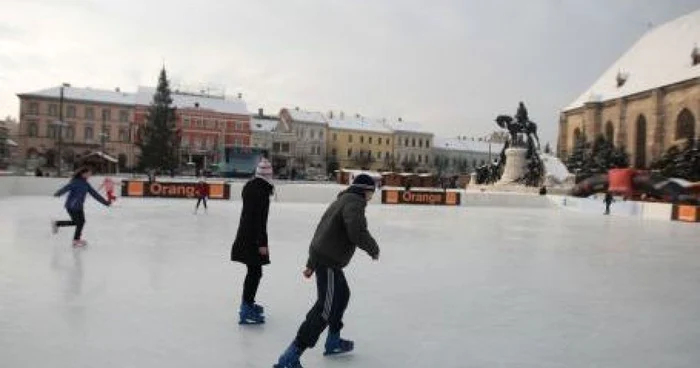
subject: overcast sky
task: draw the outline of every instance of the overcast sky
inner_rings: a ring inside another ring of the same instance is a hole
[[[519,99],[525,101],[545,140],[555,141],[558,111],[581,93],[652,24],[658,24],[700,8],[700,0],[354,0],[167,0],[0,0],[0,116],[18,116],[18,99],[15,94],[67,83],[82,86],[133,91],[139,85],[154,85],[163,61],[173,81],[185,85],[224,86],[228,94],[243,93],[251,112],[262,106],[272,113],[285,106],[324,111],[333,110],[373,117],[397,117],[420,122],[440,136],[483,135],[495,129],[493,119],[498,113],[514,113]]]

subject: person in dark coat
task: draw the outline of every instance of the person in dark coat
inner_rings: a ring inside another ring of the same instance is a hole
[[[240,318],[240,324],[264,324],[264,308],[254,302],[262,275],[262,266],[270,264],[268,245],[267,224],[270,202],[270,198],[274,192],[272,181],[273,170],[269,161],[263,158],[257,166],[255,177],[246,183],[242,191],[243,206],[236,238],[233,244],[231,252],[231,260],[245,264],[247,268],[247,273],[244,281],[242,301],[239,314]]]
[[[611,204],[615,201],[614,200],[612,193],[608,192],[607,191],[604,198],[605,208],[605,215],[610,215]]]
[[[59,197],[68,192],[68,195],[64,206],[70,217],[71,221],[52,221],[52,230],[55,235],[60,227],[75,226],[75,230],[73,240],[73,247],[79,247],[87,245],[86,241],[81,239],[83,227],[86,222],[83,207],[87,194],[89,194],[96,200],[106,206],[110,206],[111,202],[105,199],[89,184],[87,180],[91,175],[91,169],[84,167],[75,172],[70,182],[57,191],[53,196]]]
[[[201,180],[197,184],[195,190],[195,194],[197,198],[197,201],[194,213],[196,214],[199,208],[200,204],[204,204],[205,213],[207,210],[207,198],[209,195],[209,186],[205,181]]]
[[[340,332],[343,327],[343,317],[350,298],[350,291],[343,270],[350,262],[357,248],[364,250],[373,260],[378,260],[380,252],[379,246],[368,230],[365,214],[366,205],[374,195],[375,183],[371,177],[365,174],[356,176],[352,185],[338,196],[337,200],[330,205],[322,217],[313,237],[309,250],[309,256],[303,276],[309,278],[316,274],[317,300],[301,325],[294,340],[280,357],[274,368],[301,368],[300,358],[305,350],[313,347],[324,330],[329,328],[324,355],[332,355],[350,352],[354,349],[354,342],[340,338]]]

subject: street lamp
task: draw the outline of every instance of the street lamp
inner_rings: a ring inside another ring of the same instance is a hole
[[[59,118],[57,122],[54,122],[54,124],[58,129],[57,158],[58,165],[57,170],[57,176],[61,177],[62,173],[62,129],[65,124],[63,120],[63,114],[64,92],[64,87],[70,87],[70,84],[66,83],[62,83],[60,87],[59,104]]]

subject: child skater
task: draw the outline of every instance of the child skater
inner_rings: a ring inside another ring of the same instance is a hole
[[[355,348],[352,341],[340,338],[340,332],[343,326],[343,315],[348,304],[350,291],[342,269],[349,263],[357,246],[368,253],[374,260],[378,260],[380,251],[376,242],[369,232],[365,215],[366,204],[374,196],[375,184],[372,178],[364,173],[354,179],[352,185],[337,198],[328,208],[321,219],[310,246],[307,264],[303,274],[307,279],[316,273],[317,299],[298,331],[296,338],[281,356],[274,368],[301,368],[300,357],[306,349],[314,347],[319,337],[326,327],[330,327],[325,346],[324,356],[350,352]]]
[[[203,181],[199,181],[196,187],[195,193],[198,199],[197,202],[195,210],[195,214],[196,214],[200,205],[200,203],[203,203],[205,211],[206,213],[207,209],[207,198],[209,195],[209,189],[208,185],[205,181],[201,180]]]
[[[263,158],[257,166],[254,178],[247,182],[242,191],[242,198],[243,206],[236,238],[231,251],[231,260],[246,264],[247,272],[244,282],[242,300],[239,313],[239,324],[263,324],[265,320],[263,307],[255,303],[256,295],[262,275],[262,266],[270,264],[268,247],[267,224],[270,202],[270,198],[274,191],[272,181],[273,171],[269,161]]]
[[[55,235],[58,231],[59,227],[76,226],[73,239],[73,247],[81,247],[87,245],[87,242],[81,239],[82,232],[85,222],[85,217],[83,207],[86,196],[88,193],[96,200],[106,206],[110,206],[111,203],[105,199],[89,184],[87,180],[92,174],[89,167],[83,167],[75,172],[70,182],[57,191],[54,196],[59,197],[68,192],[68,196],[65,203],[65,208],[71,219],[70,221],[52,221],[52,230]]]
[[[108,176],[104,178],[102,183],[98,189],[98,191],[103,189],[104,188],[106,193],[107,199],[110,203],[116,201],[116,197],[114,194],[115,182]]]

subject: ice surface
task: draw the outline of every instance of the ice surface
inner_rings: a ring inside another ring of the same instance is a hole
[[[356,352],[348,356],[324,359],[320,348],[308,351],[302,359],[306,367],[533,367],[697,367],[700,363],[700,322],[696,316],[700,306],[700,228],[696,225],[588,215],[549,209],[394,207],[373,205],[368,208],[369,225],[382,246],[382,258],[377,264],[359,252],[347,271],[352,293],[344,334],[356,341]],[[238,327],[236,314],[244,268],[227,260],[236,226],[241,203],[211,201],[209,214],[192,215],[194,201],[122,199],[110,210],[89,202],[85,235],[92,245],[82,251],[70,248],[70,229],[51,236],[48,224],[50,218],[63,216],[59,199],[36,197],[13,197],[0,200],[0,367],[269,367],[291,340],[315,293],[314,283],[300,278],[308,242],[324,205],[272,203],[269,227],[272,265],[266,268],[258,300],[268,308],[268,324],[261,328]]]

